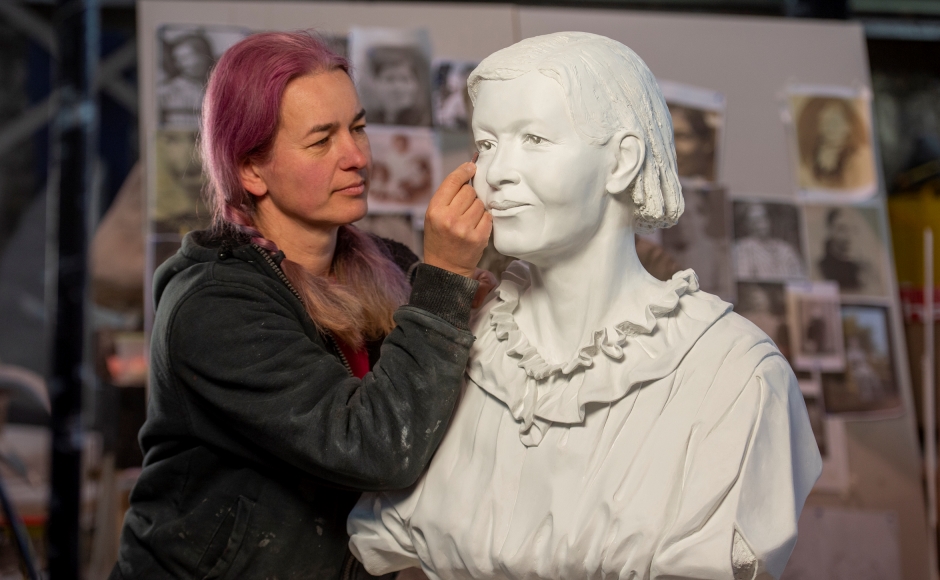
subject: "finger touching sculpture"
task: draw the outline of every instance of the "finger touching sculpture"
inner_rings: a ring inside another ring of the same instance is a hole
[[[433,579],[732,578],[779,577],[796,541],[796,522],[822,465],[794,374],[772,341],[717,297],[700,291],[695,273],[687,269],[664,283],[647,274],[637,259],[633,233],[673,225],[683,211],[669,113],[652,73],[635,53],[616,41],[589,33],[565,32],[528,39],[489,56],[471,75],[467,84],[474,103],[472,129],[480,156],[473,185],[493,216],[494,242],[500,253],[517,257],[473,321],[474,343],[460,402],[426,474],[411,490],[364,495],[349,518],[350,548],[373,575],[419,566]]]

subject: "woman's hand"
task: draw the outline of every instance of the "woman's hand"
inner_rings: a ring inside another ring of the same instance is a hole
[[[475,172],[476,166],[471,161],[463,164],[446,177],[429,203],[425,219],[425,238],[424,245],[425,263],[468,277],[473,277],[487,243],[492,227],[492,218],[468,182]]]

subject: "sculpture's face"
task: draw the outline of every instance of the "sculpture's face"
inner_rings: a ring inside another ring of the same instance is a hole
[[[480,153],[474,183],[477,194],[492,214],[495,246],[501,253],[537,264],[544,264],[577,250],[590,241],[599,226],[610,197],[606,195],[606,178],[614,163],[614,156],[606,148],[592,145],[577,133],[569,112],[564,92],[558,83],[534,70],[511,81],[482,81],[477,95],[472,124],[474,138]]]

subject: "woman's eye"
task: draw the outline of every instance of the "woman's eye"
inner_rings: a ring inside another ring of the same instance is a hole
[[[528,134],[524,136],[523,141],[536,145],[541,144],[545,139],[536,135]]]
[[[358,125],[353,127],[352,131],[359,134],[364,133],[366,129],[366,124],[361,124],[363,125]]]
[[[485,140],[481,140],[476,142],[477,149],[481,152],[490,150],[496,145],[491,141]]]
[[[317,147],[322,146],[327,144],[331,136],[327,136],[322,139],[311,144],[310,147]]]

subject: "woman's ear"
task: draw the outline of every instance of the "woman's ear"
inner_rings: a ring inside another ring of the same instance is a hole
[[[239,176],[243,187],[251,194],[259,197],[264,195],[268,192],[268,188],[259,168],[256,164],[250,161],[244,161],[239,168]]]
[[[618,194],[626,190],[634,181],[644,165],[646,150],[644,141],[634,132],[625,130],[616,132],[607,144],[612,150],[614,158],[613,167],[607,178],[606,189],[609,194]]]

